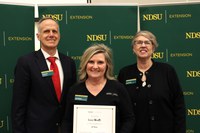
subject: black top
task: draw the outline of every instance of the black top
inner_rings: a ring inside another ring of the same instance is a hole
[[[125,67],[121,69],[118,76],[118,80],[125,85],[131,97],[132,102],[136,119],[136,124],[134,129],[134,133],[161,133],[159,132],[166,133],[185,133],[186,129],[186,119],[185,121],[186,113],[184,99],[182,90],[176,73],[173,67],[168,64],[155,62],[153,60],[153,64],[150,69],[145,72],[147,80],[146,81],[146,86],[143,87],[141,79],[143,74],[138,69],[136,64],[131,65]]]
[[[107,80],[107,82],[101,92],[96,96],[92,95],[88,90],[86,87],[85,82],[74,85],[70,90],[68,94],[67,104],[66,111],[66,115],[64,121],[65,121],[62,127],[63,127],[62,131],[66,133],[66,131],[68,131],[67,133],[72,133],[73,113],[73,105],[100,105],[108,105],[115,106],[116,108],[116,133],[131,133],[134,126],[134,122],[135,122],[134,118],[134,114],[133,114],[131,101],[127,92],[125,88],[122,84],[117,81],[111,80]],[[80,95],[87,97],[82,99],[80,98],[76,98]]]

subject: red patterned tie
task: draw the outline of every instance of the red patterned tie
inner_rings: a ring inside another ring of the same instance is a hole
[[[53,70],[54,74],[53,73],[52,78],[54,86],[58,100],[60,103],[61,91],[61,87],[60,82],[59,71],[57,66],[55,62],[56,58],[57,57],[48,57],[48,60],[51,62],[50,69]]]

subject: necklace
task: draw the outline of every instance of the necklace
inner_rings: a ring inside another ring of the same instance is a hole
[[[146,85],[146,81],[143,81],[142,83],[142,87],[145,87]]]
[[[145,87],[146,85],[146,76],[144,71],[141,79],[142,83],[142,87]]]
[[[138,63],[137,66],[139,70],[139,71],[143,73],[142,76],[141,80],[142,82],[142,87],[145,87],[147,83],[146,84],[146,80],[147,76],[146,78],[145,72],[152,66],[153,62],[150,60],[150,62],[147,62],[146,65],[142,65],[141,63]]]

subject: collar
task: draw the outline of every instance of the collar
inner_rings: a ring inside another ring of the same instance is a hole
[[[48,57],[50,57],[50,55],[42,49],[41,50],[42,52],[46,60],[47,60]],[[56,49],[56,52],[54,56],[55,57],[58,59],[59,59],[58,49],[57,51]]]

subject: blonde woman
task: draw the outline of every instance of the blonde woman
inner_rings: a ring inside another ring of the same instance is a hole
[[[79,82],[71,88],[68,94],[67,104],[66,111],[65,123],[63,126],[63,133],[69,131],[66,133],[72,133],[73,113],[73,109],[74,105],[97,105],[116,106],[116,133],[131,133],[134,126],[134,116],[130,99],[126,90],[124,86],[113,78],[112,50],[103,44],[95,44],[87,48],[83,54],[81,59],[79,73]]]

